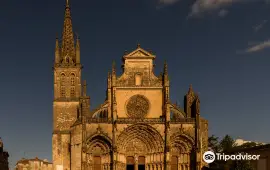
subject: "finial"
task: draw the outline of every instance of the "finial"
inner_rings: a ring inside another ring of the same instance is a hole
[[[76,31],[76,37],[78,41],[80,38],[78,33]]]
[[[140,44],[138,42],[137,47],[138,48],[140,48]]]
[[[86,80],[84,80],[83,85],[83,96],[86,96],[87,92],[87,85]]]
[[[66,7],[69,7],[69,0],[66,0]]]
[[[164,66],[164,74],[167,74],[168,72],[168,68],[166,60],[165,59]]]
[[[193,92],[192,84],[190,84],[189,87],[189,92],[188,90],[189,93]]]
[[[112,66],[112,74],[115,74],[116,70],[115,65],[115,61],[113,61]]]
[[[128,53],[128,51],[126,49],[124,53],[126,56]]]

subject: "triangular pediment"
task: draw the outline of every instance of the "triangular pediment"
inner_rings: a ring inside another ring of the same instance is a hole
[[[141,51],[137,51],[131,55],[129,55],[134,57],[137,56],[141,57],[146,56],[150,56],[148,54]]]
[[[124,56],[125,59],[130,58],[155,58],[155,56],[151,53],[141,48],[137,48],[137,49],[129,53]]]

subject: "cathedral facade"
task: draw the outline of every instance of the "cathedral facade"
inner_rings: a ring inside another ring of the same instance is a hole
[[[67,0],[65,11],[64,26],[61,43],[56,38],[54,73],[53,129],[52,142],[53,164],[54,170],[194,170],[201,169],[205,164],[202,160],[202,154],[208,150],[208,122],[200,116],[200,103],[199,96],[195,94],[191,85],[185,97],[184,109],[182,109],[176,104],[170,103],[170,83],[168,77],[168,69],[165,62],[163,73],[157,77],[154,73],[154,61],[157,57],[151,52],[145,50],[138,45],[137,48],[130,52],[126,52],[122,58],[123,64],[122,70],[122,75],[116,75],[116,67],[114,63],[111,70],[108,74],[105,101],[105,102],[95,109],[90,108],[90,98],[87,94],[86,89],[86,81],[81,82],[81,76],[82,68],[80,60],[80,42],[79,37],[75,40],[72,28],[71,16],[69,4]]]

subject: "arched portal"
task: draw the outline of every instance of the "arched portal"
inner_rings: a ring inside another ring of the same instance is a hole
[[[144,170],[148,163],[149,165],[154,163],[155,162],[154,164],[160,165],[163,161],[162,157],[164,149],[164,142],[162,137],[158,131],[151,126],[150,125],[140,124],[137,124],[130,126],[123,131],[119,136],[117,140],[117,145],[119,152],[125,154],[126,158],[127,169],[131,168],[131,167],[128,162],[129,162],[131,158],[129,157],[134,157],[134,163],[135,169],[140,170]]]
[[[143,156],[139,156],[138,159],[138,170],[145,170],[145,157]]]
[[[127,170],[134,170],[135,168],[135,161],[133,156],[128,156],[126,160],[126,166],[127,164],[126,169]]]
[[[88,169],[101,170],[108,169],[110,166],[110,155],[111,141],[108,137],[101,134],[90,137],[87,141],[86,158],[86,160]]]
[[[170,144],[172,148],[171,151],[171,170],[177,170],[182,167],[188,168],[191,162],[191,158],[190,160],[192,148],[194,144],[194,139],[188,135],[186,134],[180,133],[176,133],[172,135],[170,139],[171,140],[171,144]]]

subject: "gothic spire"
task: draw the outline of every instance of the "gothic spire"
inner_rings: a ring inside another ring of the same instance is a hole
[[[76,63],[80,63],[80,41],[79,36],[77,33],[76,47]]]
[[[168,75],[168,66],[166,60],[164,63],[164,72],[163,70],[164,75]]]
[[[116,73],[115,61],[113,61],[112,66],[112,74],[115,75]]]
[[[59,48],[59,44],[58,35],[56,38],[55,51],[55,63],[59,63],[60,59],[60,53]]]
[[[74,40],[74,36],[72,27],[71,12],[69,2],[69,0],[66,0],[65,14],[64,21],[64,26],[62,36],[62,57],[64,57],[68,55],[75,61],[75,53]]]
[[[193,91],[192,84],[190,84],[189,87],[188,94],[195,93]]]
[[[85,79],[83,82],[83,95],[84,97],[87,96],[87,83]]]

